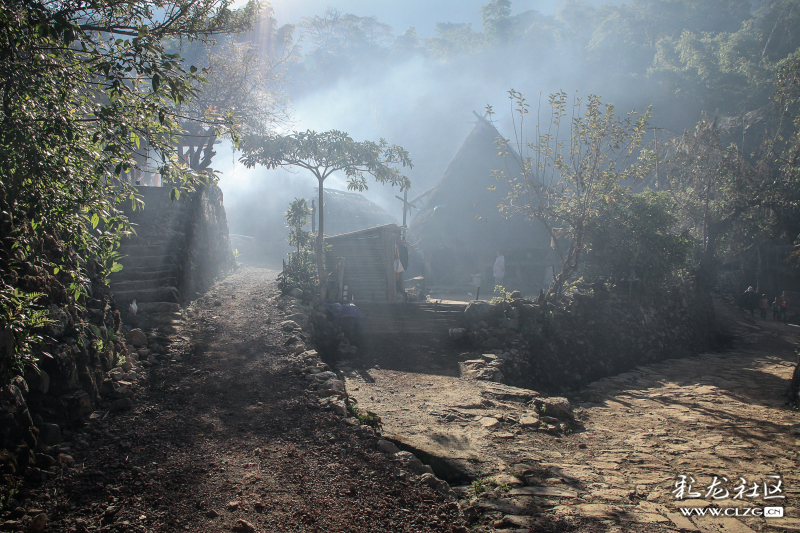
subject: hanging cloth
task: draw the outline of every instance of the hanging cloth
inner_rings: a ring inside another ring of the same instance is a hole
[[[400,259],[400,254],[398,246],[396,242],[395,248],[394,271],[397,274],[404,272],[404,268],[402,263]]]

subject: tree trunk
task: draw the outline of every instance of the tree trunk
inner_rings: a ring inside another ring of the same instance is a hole
[[[326,277],[324,267],[324,231],[323,186],[324,179],[318,178],[319,189],[318,192],[319,220],[318,231],[316,241],[316,257],[320,287],[319,286],[321,300],[325,302],[326,290]]]

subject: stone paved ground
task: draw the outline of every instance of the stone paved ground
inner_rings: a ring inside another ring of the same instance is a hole
[[[581,423],[572,434],[556,436],[527,425],[540,414],[523,402],[534,393],[425,371],[409,372],[376,368],[360,369],[352,363],[346,371],[348,390],[363,409],[373,410],[384,418],[384,433],[415,450],[446,458],[473,477],[489,477],[505,485],[477,496],[465,487],[455,488],[463,497],[462,506],[477,519],[477,531],[540,529],[556,523],[579,530],[618,531],[700,531],[705,532],[800,531],[800,472],[797,468],[800,434],[799,413],[784,406],[784,393],[797,360],[792,347],[799,333],[796,327],[762,321],[746,326],[755,345],[720,354],[707,354],[640,367],[626,373],[596,382],[584,392],[575,412]],[[784,506],[785,518],[708,516],[712,512],[735,514],[728,507]],[[680,475],[694,478],[693,490],[701,496],[679,502],[673,493]],[[763,482],[776,483],[772,475],[780,476],[783,498],[763,500]],[[740,478],[747,480],[747,495],[758,481],[758,498],[732,499]],[[707,491],[715,476],[730,493],[728,498],[715,498]],[[706,509],[707,516],[683,517],[679,507]]]

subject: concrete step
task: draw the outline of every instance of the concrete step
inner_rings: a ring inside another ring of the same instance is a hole
[[[127,257],[123,257],[119,262],[125,267],[149,267],[154,270],[158,269],[162,270],[171,267],[177,263],[177,256],[173,255],[135,255],[137,256],[128,255]]]
[[[181,231],[165,230],[154,232],[147,231],[146,234],[143,229],[142,232],[138,233],[127,238],[122,241],[123,248],[129,245],[135,246],[148,245],[169,245],[173,243],[182,241],[185,233]]]
[[[114,273],[109,276],[111,283],[129,281],[156,280],[166,278],[176,278],[176,268],[164,268],[158,269],[147,267],[132,267],[128,266],[123,268],[123,270]]]
[[[175,251],[174,246],[167,242],[162,243],[134,244],[123,244],[119,250],[123,255],[135,257],[136,256],[146,256],[169,255],[170,253]]]
[[[180,303],[180,292],[174,287],[162,287],[160,288],[139,290],[123,291],[112,291],[118,306],[127,309],[127,306],[135,299],[138,303],[157,302]]]
[[[116,293],[122,291],[135,291],[149,289],[153,289],[165,287],[175,287],[177,284],[177,277],[161,277],[149,279],[144,279],[140,276],[129,280],[119,280],[121,281],[111,280],[110,287],[113,293]]]
[[[180,306],[178,303],[170,302],[145,302],[139,303],[137,300],[138,315],[153,314],[163,315],[162,314],[176,313],[180,311]]]

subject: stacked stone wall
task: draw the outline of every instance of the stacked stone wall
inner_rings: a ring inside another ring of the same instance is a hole
[[[593,294],[574,293],[569,295],[563,305],[544,309],[533,302],[517,298],[505,303],[472,302],[467,308],[468,328],[466,336],[472,346],[490,352],[480,361],[471,362],[470,372],[480,379],[488,379],[539,390],[564,393],[574,392],[595,380],[624,372],[638,365],[693,355],[710,349],[723,334],[717,327],[709,295],[685,288],[671,293],[645,297],[611,293]]]

